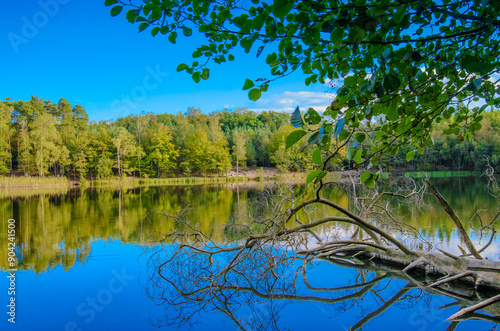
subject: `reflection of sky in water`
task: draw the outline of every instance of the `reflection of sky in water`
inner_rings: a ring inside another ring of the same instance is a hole
[[[107,242],[100,240],[91,243],[92,251],[86,262],[75,266],[66,272],[62,267],[57,267],[49,272],[36,275],[33,271],[17,271],[17,317],[15,326],[11,325],[4,316],[0,319],[0,330],[45,330],[50,331],[79,329],[83,330],[159,330],[149,324],[155,313],[161,312],[150,299],[142,294],[140,280],[144,275],[142,268],[144,262],[140,256],[143,250],[141,246],[113,241]],[[219,320],[209,313],[204,319],[203,324],[192,329],[201,330],[220,328],[224,326]],[[5,281],[7,273],[0,272],[1,279],[0,286],[2,292],[9,287]],[[2,302],[6,302],[7,296],[2,293]]]
[[[5,317],[0,320],[0,330],[63,330],[73,322],[82,330],[158,330],[149,323],[156,321],[165,322],[163,307],[158,307],[144,294],[141,286],[146,280],[143,270],[145,262],[141,255],[142,247],[132,242],[147,242],[149,233],[160,227],[162,231],[171,230],[168,223],[143,222],[144,216],[151,209],[177,210],[190,201],[196,201],[200,209],[191,211],[195,218],[206,219],[206,230],[215,232],[241,208],[242,213],[252,194],[242,189],[237,193],[219,189],[187,190],[170,188],[163,191],[145,190],[141,195],[136,192],[124,193],[123,197],[116,193],[94,194],[90,200],[83,195],[76,198],[54,197],[44,199],[45,217],[40,219],[40,197],[22,201],[21,207],[27,207],[21,216],[33,222],[22,227],[24,246],[30,249],[30,254],[47,254],[46,263],[52,263],[55,269],[38,269],[38,275],[33,271],[18,271],[17,276],[17,322],[14,328]],[[344,312],[339,306],[311,301],[286,304],[280,316],[285,326],[293,330],[320,329],[345,330],[381,305],[373,294],[368,294],[361,307],[354,306]],[[458,307],[438,309],[453,300],[447,297],[427,295],[425,300],[398,303],[366,324],[363,330],[445,330],[448,325],[444,320],[457,311]],[[422,228],[421,235],[440,243],[438,247],[456,255],[462,254],[456,244],[461,244],[448,216],[442,212],[435,216],[425,213],[413,216],[410,221]],[[483,207],[480,202],[485,201],[488,208],[496,207],[496,202],[487,199],[481,188],[464,192],[465,181],[461,181],[458,188],[441,184],[440,190],[464,220],[471,215],[470,209]],[[317,286],[329,286],[343,284],[354,275],[354,270],[321,263],[310,275],[310,281]],[[226,316],[216,312],[200,314],[199,323],[192,330],[238,330]],[[66,233],[90,239],[89,255],[85,258],[85,245],[82,250],[84,258],[63,268],[59,259],[53,258],[52,253],[65,256],[72,252],[79,252],[80,243]],[[457,330],[488,330],[488,323],[467,321],[458,325]],[[497,260],[500,255],[500,242],[496,239],[482,255]],[[383,294],[385,300],[406,284],[404,280],[394,280]],[[4,304],[8,299],[4,290],[8,288],[6,272],[0,272],[0,298]],[[118,282],[122,272],[134,278],[124,280],[125,284]],[[462,192],[464,198],[450,199],[452,192]],[[482,247],[490,238],[486,233],[477,247]],[[121,240],[110,241],[96,240],[90,238],[116,238]],[[345,205],[348,201],[336,193],[332,196],[341,199]],[[257,310],[264,314],[267,308],[264,304]],[[92,298],[99,297],[96,306],[92,307]],[[473,234],[472,239],[476,245],[479,237]],[[241,201],[237,211],[236,201]]]
[[[163,324],[166,320],[162,307],[155,306],[152,300],[144,295],[143,286],[148,282],[144,271],[145,257],[141,246],[112,241],[107,242],[101,240],[92,242],[90,255],[85,263],[76,265],[66,272],[60,266],[47,273],[37,275],[32,271],[17,272],[17,289],[18,314],[15,327],[6,322],[6,318],[1,318],[0,330],[64,330],[69,326],[78,326],[82,330],[159,330],[152,325]],[[346,308],[342,304],[329,304],[312,301],[293,302],[286,304],[280,314],[283,326],[293,330],[345,330],[368,314],[374,311],[388,299],[401,289],[408,282],[396,279],[391,281],[388,287],[389,280],[384,280],[372,289],[379,291],[379,299],[372,293],[367,293],[361,304]],[[444,320],[459,309],[455,307],[440,310],[439,307],[452,302],[451,298],[425,294],[424,299],[417,302],[411,299],[396,303],[379,316],[375,317],[364,326],[362,330],[445,330],[449,323]],[[317,263],[308,274],[308,281],[315,287],[328,287],[346,285],[357,275],[354,269],[338,267],[328,263]],[[238,329],[226,316],[218,312],[212,311],[200,314],[198,324],[190,328],[186,326],[181,329],[200,330],[234,330]],[[485,322],[467,321],[459,324],[457,330],[487,330],[489,324]],[[256,309],[258,314],[268,314],[268,307],[264,304]],[[335,297],[339,294],[307,292],[326,297]],[[2,288],[6,289],[5,277],[6,273],[2,272]],[[410,290],[409,294],[416,295],[419,290]],[[177,329],[170,326],[162,329],[167,330]]]
[[[457,232],[455,232],[449,241],[442,243],[439,247],[444,250],[450,253],[458,256],[462,254],[458,246],[459,245],[463,248],[467,247],[460,239]],[[481,256],[493,260],[498,260],[500,256],[500,248],[497,236],[488,248],[481,253]],[[479,241],[476,235],[471,235],[471,239],[477,248],[482,248],[488,241],[490,237],[490,232],[488,235],[483,237],[483,238],[478,245]]]

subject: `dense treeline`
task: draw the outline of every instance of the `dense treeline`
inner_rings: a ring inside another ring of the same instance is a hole
[[[237,165],[239,169],[249,166],[265,167],[276,166],[283,172],[292,171],[310,171],[314,166],[311,160],[312,147],[307,145],[307,139],[285,150],[285,139],[292,130],[289,114],[272,111],[257,113],[247,109],[226,110],[203,114],[199,109],[191,108],[184,114],[153,114],[147,113],[119,118],[115,121],[92,122],[81,105],[72,106],[67,100],[61,99],[56,103],[34,96],[27,101],[0,101],[0,175],[18,174],[44,176],[48,175],[81,178],[101,179],[115,176],[162,177],[217,174],[222,175]],[[484,112],[481,129],[475,132],[472,139],[462,139],[454,135],[443,135],[448,123],[440,123],[433,134],[435,147],[418,152],[412,162],[407,164],[405,157],[409,150],[404,144],[397,155],[380,161],[380,167],[382,171],[405,170],[483,170],[488,164],[500,169],[500,112]],[[330,168],[351,167],[348,160],[334,159]]]
[[[289,114],[272,111],[257,113],[247,109],[217,111],[208,115],[204,114],[198,109],[190,108],[186,114],[144,114],[124,117],[111,121],[92,122],[81,105],[72,106],[67,100],[61,99],[56,103],[34,96],[27,101],[0,101],[0,175],[17,174],[44,176],[48,175],[98,179],[115,176],[166,177],[196,174],[202,175],[213,174],[222,175],[237,164],[241,167],[254,166],[264,167],[276,166],[282,171],[302,171],[311,169],[310,157],[311,149],[304,144],[285,150],[285,138],[293,129],[289,124],[290,118]]]
[[[411,171],[460,171],[464,170],[469,171],[483,171],[489,166],[493,167],[497,172],[500,171],[500,111],[497,110],[493,111],[481,113],[481,126],[476,128],[472,135],[468,134],[470,138],[464,137],[461,132],[450,133],[449,124],[458,121],[463,125],[466,125],[459,116],[451,117],[448,122],[436,123],[432,134],[434,145],[432,148],[426,148],[419,151],[415,151],[415,156],[411,162],[406,162],[406,154],[411,151],[410,145],[402,145],[398,154],[385,159],[382,164],[383,170],[388,171],[400,170]]]

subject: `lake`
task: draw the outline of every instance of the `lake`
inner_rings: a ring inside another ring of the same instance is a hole
[[[314,262],[308,270],[307,284],[300,282],[293,284],[292,274],[302,262],[292,261],[279,270],[280,282],[272,284],[281,291],[264,294],[253,289],[221,289],[220,293],[197,294],[196,301],[187,300],[168,287],[170,281],[183,290],[189,286],[172,270],[165,270],[166,280],[155,275],[155,271],[174,249],[167,241],[162,245],[157,244],[164,234],[196,226],[220,245],[236,235],[227,224],[236,224],[249,217],[266,217],[268,212],[260,203],[264,191],[274,189],[267,184],[254,182],[242,184],[176,187],[153,187],[126,189],[59,189],[5,190],[0,193],[0,215],[3,223],[0,234],[1,290],[4,310],[0,324],[0,329],[33,330],[132,330],[183,329],[198,330],[281,329],[300,330],[311,329],[346,330],[353,326],[367,330],[471,330],[491,330],[499,319],[494,312],[487,315],[487,320],[468,320],[453,324],[445,320],[473,297],[450,297],[441,292],[426,291],[414,286],[406,279],[396,277],[389,271],[362,268],[337,261]],[[431,197],[426,197],[423,208],[407,205],[391,205],[394,215],[401,215],[435,249],[439,248],[460,255],[458,235],[448,215],[437,206]],[[487,209],[493,214],[498,211],[498,201],[486,191],[484,178],[431,179],[466,225],[480,223],[477,217],[469,223],[476,210]],[[9,219],[14,219],[17,266],[15,274],[15,325],[8,322],[9,286]],[[354,211],[353,203],[341,188],[333,187],[324,190],[328,198]],[[175,271],[200,276],[202,268],[186,259],[175,259]],[[496,238],[482,256],[497,260],[500,255],[500,243]],[[282,189],[306,197],[314,193],[301,185]],[[471,232],[472,239],[480,247],[488,241],[489,235]],[[320,218],[332,212],[320,208],[310,211],[311,220]],[[182,228],[171,219],[181,212],[186,222]],[[251,273],[253,268],[250,264],[244,267]]]

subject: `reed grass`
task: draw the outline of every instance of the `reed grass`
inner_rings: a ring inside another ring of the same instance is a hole
[[[28,187],[51,186],[68,186],[69,182],[68,178],[64,177],[42,177],[44,178],[36,177],[0,177],[0,188],[13,187]]]

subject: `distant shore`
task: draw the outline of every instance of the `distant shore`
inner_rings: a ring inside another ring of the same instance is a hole
[[[255,182],[266,182],[273,181],[297,183],[305,183],[308,172],[279,173],[278,168],[252,168],[248,168],[239,170],[238,173],[234,170],[229,171],[223,176],[198,176],[163,178],[147,178],[129,177],[121,178],[117,177],[100,180],[93,179],[93,180],[86,179],[82,182],[63,177],[36,177],[14,176],[0,177],[0,189],[60,188],[93,187],[101,188],[112,187],[132,187],[155,186],[178,186],[233,183],[254,181]],[[479,176],[480,172],[468,171],[433,171],[429,172],[411,172],[397,173],[401,176],[416,178],[459,177],[468,176]],[[332,172],[331,174],[339,178],[349,173],[354,174],[362,173],[354,170]],[[390,177],[390,173],[383,173],[381,177],[382,179]]]
[[[255,181],[259,182],[266,181],[274,181],[280,178],[287,178],[294,179],[294,181],[305,180],[306,173],[292,173],[280,174],[277,168],[268,167],[264,168],[249,167],[243,169],[227,171],[224,176],[218,176],[214,175],[208,176],[198,176],[162,178],[116,177],[99,180],[97,179],[84,179],[84,181],[73,180],[66,177],[45,177],[41,178],[36,176],[10,176],[0,177],[0,189],[17,189],[37,188],[90,187],[102,187],[125,186],[130,187],[166,185],[176,186],[179,185],[192,185],[215,184],[231,183],[251,181]]]

